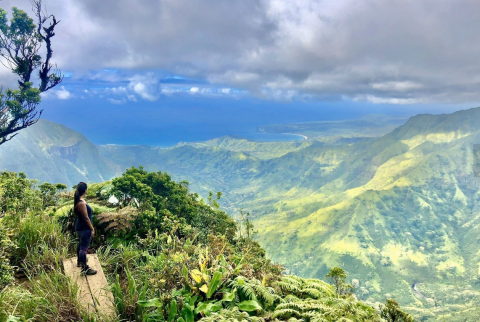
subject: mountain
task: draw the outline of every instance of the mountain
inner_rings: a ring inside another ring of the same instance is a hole
[[[75,167],[98,173],[98,181],[115,175],[128,167],[142,165],[149,171],[168,171],[177,180],[189,180],[192,190],[206,196],[210,190],[223,192],[222,206],[235,216],[242,207],[252,214],[260,242],[273,260],[286,264],[286,269],[301,276],[322,278],[329,268],[338,265],[347,270],[357,288],[356,296],[370,303],[381,302],[391,296],[422,320],[444,318],[449,321],[463,321],[472,315],[480,300],[480,210],[478,203],[480,196],[479,180],[475,175],[480,167],[479,150],[473,146],[480,142],[480,107],[449,114],[435,115],[425,114],[412,117],[404,124],[381,137],[327,137],[296,142],[255,142],[233,137],[225,137],[204,142],[186,143],[167,149],[144,146],[88,145],[77,132],[67,133],[65,127],[32,127],[39,139],[27,141],[20,152],[40,150],[21,159],[24,171],[33,162],[32,158],[44,158],[40,165],[27,172],[32,178],[49,173],[53,182],[62,181],[53,177],[57,169],[70,169],[68,155],[54,152],[58,146],[53,144],[52,136],[67,141],[69,134],[90,148],[76,154],[86,153],[80,164],[76,159]],[[12,170],[13,161],[8,168],[3,145],[0,151],[0,166]],[[47,150],[48,159],[39,152]],[[61,143],[69,147],[76,144]],[[70,174],[63,170],[64,177]]]
[[[480,248],[478,244],[480,233],[479,191],[478,180],[473,171],[478,160],[474,160],[473,146],[480,141],[480,107],[451,114],[413,116],[405,123],[384,136],[334,144],[313,140],[283,147],[286,153],[273,152],[267,143],[250,143],[228,138],[202,144],[186,145],[169,150],[157,150],[147,149],[136,156],[137,165],[146,159],[148,168],[165,170],[201,186],[194,189],[206,192],[210,189],[223,191],[225,196],[224,205],[233,212],[242,207],[252,212],[258,232],[258,239],[273,259],[286,264],[289,271],[304,276],[321,278],[331,266],[340,265],[356,280],[358,297],[372,303],[392,296],[422,319],[444,316],[453,321],[463,316],[451,313],[460,310],[466,311],[479,304]]]
[[[101,182],[121,173],[121,168],[100,156],[97,147],[84,136],[62,125],[45,120],[39,120],[36,124],[22,131],[14,138],[1,146],[0,151],[0,169],[19,172],[23,171],[30,177],[43,181],[64,183],[71,186],[81,181]]]

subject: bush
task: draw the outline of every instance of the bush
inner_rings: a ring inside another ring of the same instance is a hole
[[[42,200],[36,186],[37,181],[27,179],[25,174],[22,172],[19,173],[3,171],[0,175],[0,217],[9,216],[16,220],[20,216],[26,214],[27,210],[34,211],[42,211]]]
[[[0,290],[13,281],[13,266],[10,265],[9,259],[14,248],[14,244],[10,241],[10,235],[11,235],[3,224],[0,218]]]
[[[190,233],[192,227],[197,230],[199,239],[205,241],[210,232],[225,235],[232,241],[234,237],[236,229],[235,221],[224,212],[211,205],[204,204],[197,194],[188,192],[188,182],[177,183],[165,172],[147,172],[142,167],[138,168],[132,167],[121,176],[112,180],[112,192],[119,201],[125,206],[131,205],[138,208],[139,214],[136,225],[139,235],[145,237],[149,231],[157,230],[161,232],[176,230],[180,237],[185,237]]]

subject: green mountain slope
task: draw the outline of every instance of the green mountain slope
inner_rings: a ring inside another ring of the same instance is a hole
[[[473,176],[473,162],[472,145],[480,141],[480,131],[476,125],[480,120],[480,108],[447,115],[420,115],[412,118],[404,125],[372,143],[358,145],[339,168],[337,177],[310,195],[293,201],[284,201],[278,212],[258,219],[257,226],[262,228],[259,240],[269,251],[275,250],[274,259],[288,262],[294,272],[307,276],[322,276],[328,265],[339,264],[358,277],[367,274],[371,279],[360,284],[359,296],[369,301],[378,301],[389,293],[405,304],[425,309],[421,314],[439,313],[456,309],[456,304],[478,303],[480,294],[476,285],[479,274],[479,215],[477,203],[479,196],[478,178]],[[309,214],[296,211],[314,204],[315,200],[325,200],[321,206],[312,208]],[[418,285],[416,292],[412,285]]]
[[[474,164],[473,144],[480,143],[480,108],[441,115],[420,115],[410,118],[407,123],[380,137],[366,138],[325,138],[298,142],[262,143],[227,137],[199,143],[185,144],[166,149],[143,146],[122,146],[110,145],[98,147],[99,155],[93,153],[90,160],[103,160],[106,169],[121,169],[142,165],[149,171],[168,171],[177,180],[188,180],[192,190],[206,196],[210,190],[223,192],[222,206],[234,216],[241,207],[252,213],[260,242],[274,260],[286,264],[288,271],[307,277],[323,277],[328,268],[338,265],[347,270],[357,288],[356,296],[370,303],[381,302],[391,295],[419,317],[442,317],[454,321],[458,316],[454,313],[461,310],[467,317],[480,301],[480,245],[480,213],[477,201],[480,197],[479,179],[473,175]],[[95,165],[104,179],[107,172]],[[65,166],[72,161],[56,158]],[[2,168],[7,161],[0,159]],[[40,144],[32,139],[31,144]]]
[[[96,146],[91,143],[82,135],[62,125],[41,119],[38,123],[22,131],[12,140],[2,145],[0,152],[0,169],[11,171],[23,171],[30,177],[43,181],[64,183],[71,186],[81,181],[89,181],[98,182],[106,180],[120,173],[120,167],[108,161],[101,157]]]
[[[287,265],[290,271],[304,276],[322,277],[330,266],[340,265],[359,281],[357,296],[370,302],[382,301],[390,294],[420,316],[439,316],[478,303],[480,296],[477,285],[480,259],[478,241],[480,216],[477,204],[479,194],[478,179],[473,176],[473,144],[480,141],[479,121],[480,109],[472,109],[447,115],[420,115],[410,118],[408,122],[384,136],[348,144],[334,145],[317,141],[305,141],[302,146],[291,147],[285,154],[257,156],[255,151],[262,151],[261,147],[254,148],[235,142],[201,145],[184,146],[149,154],[148,168],[165,170],[190,181],[203,183],[198,191],[219,190],[225,192],[227,206],[233,210],[243,207],[253,212],[260,242],[274,259]],[[137,154],[137,163],[142,165],[143,155]]]

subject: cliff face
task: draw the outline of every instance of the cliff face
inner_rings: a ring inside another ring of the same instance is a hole
[[[90,182],[98,182],[110,179],[121,172],[120,166],[104,159],[99,153],[97,147],[84,136],[62,125],[41,119],[38,123],[22,131],[12,140],[0,146],[0,170],[17,171],[25,172],[29,177],[43,181],[64,183],[71,186],[81,181]]]
[[[78,143],[76,144],[71,146],[61,147],[52,146],[49,151],[53,154],[59,155],[60,157],[73,163],[76,163],[79,149],[79,145]]]

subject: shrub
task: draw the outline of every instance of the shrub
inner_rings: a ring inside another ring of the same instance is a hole
[[[38,192],[36,189],[36,181],[27,179],[25,174],[22,172],[19,173],[3,171],[0,175],[0,217],[10,216],[15,220],[20,216],[26,214],[27,210],[34,211],[42,211],[42,201]]]
[[[7,229],[3,224],[2,220],[0,218],[0,290],[13,281],[13,266],[10,265],[9,259],[14,248],[14,245],[10,239],[10,233]]]
[[[177,183],[165,172],[147,172],[142,167],[138,168],[132,167],[121,176],[112,180],[112,192],[119,201],[125,206],[131,205],[138,208],[139,214],[136,224],[136,228],[141,236],[145,236],[150,231],[157,230],[163,232],[168,232],[175,228],[180,237],[184,237],[190,233],[193,226],[198,232],[198,238],[204,242],[210,233],[215,233],[226,235],[230,240],[234,239],[236,228],[235,221],[224,212],[200,200],[198,194],[188,192],[188,182]]]

